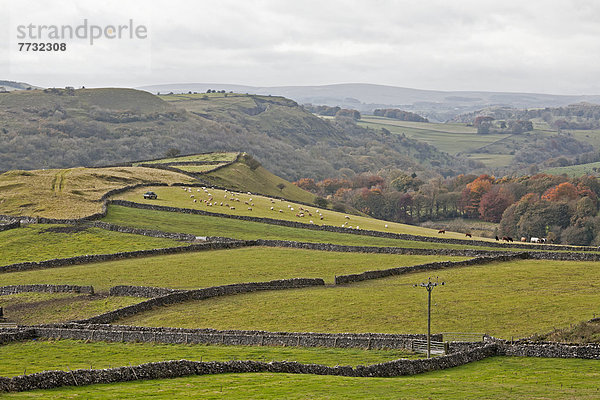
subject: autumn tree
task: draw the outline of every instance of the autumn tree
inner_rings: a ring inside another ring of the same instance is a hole
[[[569,182],[563,182],[549,189],[543,194],[542,199],[544,200],[557,202],[558,201],[569,201],[574,200],[578,198],[578,191],[576,186]]]
[[[318,192],[319,188],[315,182],[314,179],[310,178],[302,178],[296,182],[292,182],[295,183],[293,184],[303,189],[314,193]]]
[[[486,221],[493,222],[500,222],[501,219],[504,212],[514,201],[512,194],[501,186],[495,185],[481,197],[478,210],[481,218]]]
[[[479,216],[479,206],[482,196],[491,189],[494,178],[486,174],[483,174],[467,185],[463,191],[461,200],[465,211],[469,217],[475,218]]]

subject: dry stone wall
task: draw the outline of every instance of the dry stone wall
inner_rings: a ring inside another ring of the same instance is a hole
[[[94,294],[94,290],[92,286],[63,285],[35,284],[28,285],[12,285],[0,287],[0,296],[31,292],[43,293],[75,293]]]
[[[36,334],[43,338],[119,342],[138,342],[180,344],[238,345],[257,346],[327,347],[334,348],[393,349],[410,349],[414,340],[426,340],[426,335],[418,334],[338,333],[285,332],[197,329],[163,328],[126,326],[99,324],[83,324],[71,323],[35,327]],[[441,342],[442,336],[434,333],[432,340]]]
[[[513,343],[507,342],[499,344],[498,351],[500,355],[527,357],[563,358],[595,359],[600,361],[600,344],[596,343],[592,344],[573,344],[565,343],[543,342],[518,341]]]
[[[0,329],[0,345],[7,344],[13,342],[20,342],[34,339],[39,337],[35,329],[28,328],[26,329]]]
[[[14,220],[7,223],[1,223],[0,226],[0,232],[18,228],[21,226],[20,221],[16,220],[15,222]]]
[[[171,239],[181,241],[192,241],[196,239],[195,235],[183,233],[174,233],[155,230],[142,229],[118,225],[110,223],[99,221],[94,221],[89,225],[99,228],[112,231],[123,233],[134,234],[146,236],[151,237]]]
[[[405,375],[411,375],[449,368],[480,360],[495,355],[496,350],[495,345],[489,345],[467,352],[429,359],[415,360],[399,360],[366,366],[339,366],[331,367],[322,365],[283,361],[269,363],[253,361],[203,362],[182,360],[151,363],[107,369],[82,369],[71,371],[49,371],[28,375],[23,375],[11,378],[0,378],[0,392],[18,392],[39,389],[48,389],[65,386],[80,386],[93,384],[123,382],[144,379],[161,379],[197,375],[232,373],[259,373],[263,372],[345,376],[350,377],[389,377]]]

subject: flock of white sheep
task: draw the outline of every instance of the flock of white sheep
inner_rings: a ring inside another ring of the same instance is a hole
[[[241,200],[240,197],[243,193],[224,189],[223,201],[217,199],[213,193],[216,189],[212,188],[203,187],[196,189],[196,192],[204,193],[207,198],[203,199],[197,198],[191,187],[183,187],[183,191],[189,194],[190,198],[193,203],[198,203],[198,201],[208,207],[225,207],[231,210],[236,210],[236,203],[243,203],[247,207],[247,211],[252,212],[255,208],[255,204],[252,197],[249,197],[248,200]],[[310,218],[308,224],[314,224],[317,217],[320,221],[324,221],[327,217],[318,209],[311,209],[303,206],[292,204],[287,204],[287,208],[283,208],[283,204],[284,200],[280,199],[267,198],[271,204],[269,211],[281,213],[291,212],[297,219]],[[351,218],[348,214],[343,217],[347,220],[340,227],[352,229],[360,229],[360,225],[352,226],[350,223]],[[252,192],[247,192],[247,196],[252,196]],[[388,223],[383,226],[388,229]],[[276,206],[279,202],[279,207]]]

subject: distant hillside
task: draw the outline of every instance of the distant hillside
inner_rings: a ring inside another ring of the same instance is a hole
[[[25,90],[39,89],[41,88],[28,84],[28,83],[12,81],[4,80],[0,80],[0,91],[4,91]]]
[[[205,92],[209,89],[231,91],[242,93],[285,96],[302,104],[307,103],[319,105],[339,106],[343,108],[355,109],[361,112],[369,113],[378,108],[398,108],[417,113],[433,121],[443,122],[451,119],[457,115],[496,105],[523,108],[558,107],[580,102],[600,103],[600,95],[592,96],[575,96],[528,93],[470,91],[446,91],[424,90],[381,85],[352,83],[317,86],[299,86],[259,87],[227,84],[205,83],[186,83],[143,86],[139,88],[154,93],[185,93],[189,91]]]
[[[55,168],[110,165],[136,160],[159,158],[170,152],[189,154],[217,151],[246,152],[257,158],[267,169],[288,180],[296,180],[301,177],[321,178],[338,175],[340,170],[346,168],[358,173],[393,168],[414,171],[435,171],[447,175],[464,172],[474,166],[416,140],[378,130],[361,128],[349,119],[327,120],[312,115],[292,100],[278,97],[218,93],[159,97],[136,89],[49,89],[0,93],[0,170]]]

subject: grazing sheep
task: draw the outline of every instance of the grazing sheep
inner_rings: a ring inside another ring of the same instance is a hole
[[[321,215],[320,220],[323,220],[325,218],[322,216]]]
[[[190,198],[194,198],[195,196],[194,195],[190,195]]]
[[[346,214],[345,219],[349,219],[351,218],[347,215]]]
[[[385,224],[385,228],[388,228],[388,224]]]
[[[314,223],[311,219],[309,222],[310,224],[314,224]]]
[[[254,200],[251,198],[250,197],[249,202],[252,202]]]
[[[274,210],[274,206],[273,208],[271,205],[270,210]]]
[[[283,213],[283,210],[281,209],[278,211],[281,213]]]
[[[193,202],[196,203],[197,201],[197,199],[194,199]]]
[[[230,207],[231,210],[235,210],[235,207]]]
[[[320,213],[318,209],[314,211],[317,213],[318,215]]]
[[[360,229],[358,225],[357,224],[356,229]]]
[[[249,209],[247,210],[252,211],[252,208],[250,207],[247,208]]]
[[[292,207],[289,209],[292,211],[294,211],[294,208]]]

